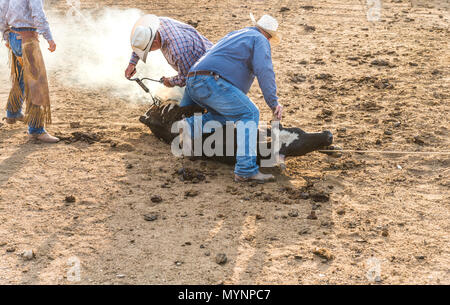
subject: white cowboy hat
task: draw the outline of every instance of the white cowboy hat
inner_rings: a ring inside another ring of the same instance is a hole
[[[277,20],[271,16],[267,15],[263,15],[259,20],[257,23],[254,16],[251,12],[250,17],[254,25],[254,26],[258,27],[271,35],[273,37],[269,40],[274,44],[279,44],[281,40],[281,34],[277,31],[279,25]]]
[[[147,57],[150,50],[160,25],[160,21],[158,17],[154,15],[145,15],[137,21],[132,30],[130,40],[133,51],[134,51],[145,64]]]

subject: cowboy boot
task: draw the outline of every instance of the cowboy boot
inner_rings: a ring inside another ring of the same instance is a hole
[[[250,177],[246,178],[239,176],[235,174],[235,179],[234,177],[235,182],[249,182],[253,181],[258,183],[262,183],[274,181],[275,179],[273,175],[271,174],[264,174],[258,171],[258,173]]]
[[[42,134],[30,134],[29,137],[30,139],[39,141],[45,143],[57,143],[61,140],[59,138],[52,136],[46,132]]]
[[[11,125],[17,123],[15,122],[19,121],[23,122],[24,120],[24,116],[25,115],[21,114],[22,115],[16,118],[10,118],[4,117],[3,120],[7,122],[6,123]]]

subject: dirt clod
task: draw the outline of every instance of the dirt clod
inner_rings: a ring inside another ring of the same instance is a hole
[[[318,218],[315,211],[313,211],[315,210],[311,211],[310,215],[307,216],[307,219],[313,220],[317,220]]]
[[[334,259],[334,255],[331,252],[331,251],[325,248],[315,248],[312,253],[328,261]]]
[[[76,197],[72,195],[67,196],[65,197],[65,201],[68,203],[75,203],[76,201]]]
[[[228,260],[227,255],[223,253],[220,253],[216,255],[215,260],[217,264],[222,265],[226,264]]]
[[[154,203],[159,203],[163,201],[162,197],[158,195],[154,195],[151,197],[151,201]]]

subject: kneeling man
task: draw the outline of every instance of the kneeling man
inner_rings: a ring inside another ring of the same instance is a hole
[[[131,37],[131,43],[133,51],[129,64],[125,72],[125,76],[129,79],[136,73],[136,66],[140,59],[145,63],[149,52],[152,51],[161,50],[168,63],[178,72],[178,75],[170,78],[163,77],[163,82],[166,87],[173,87],[175,86],[184,87],[186,83],[186,76],[192,66],[212,47],[212,43],[191,26],[167,17],[158,17],[154,15],[145,15],[138,20],[132,30]],[[185,95],[179,106],[188,106],[194,104],[186,94]]]
[[[257,106],[246,96],[256,76],[266,102],[279,121],[282,117],[282,106],[278,103],[277,89],[271,54],[271,43],[279,43],[280,39],[277,32],[278,23],[272,16],[264,15],[257,23],[253,20],[255,26],[232,32],[221,40],[193,66],[188,74],[186,92],[195,103],[209,111],[201,117],[201,128],[209,121],[217,121],[224,125],[229,121],[237,123],[238,136],[237,141],[238,149],[235,168],[235,182],[254,180],[260,182],[272,180],[273,176],[260,173],[257,163],[256,145],[257,129],[260,114]],[[183,122],[182,139],[184,147],[192,147],[192,135],[196,135],[195,117],[189,117]],[[254,125],[253,131],[246,127]],[[239,132],[240,127],[246,128],[243,131]]]

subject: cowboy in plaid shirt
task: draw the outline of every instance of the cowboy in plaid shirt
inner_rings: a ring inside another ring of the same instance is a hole
[[[157,17],[153,15],[147,15],[140,19],[133,30],[132,37],[132,46],[134,51],[131,58],[129,65],[125,72],[125,76],[129,79],[136,73],[136,66],[140,59],[145,62],[149,51],[161,50],[168,63],[178,72],[177,76],[169,78],[163,77],[164,86],[171,87],[178,86],[183,87],[186,83],[186,77],[190,69],[213,45],[210,41],[200,34],[196,29],[191,26],[167,17]]]

